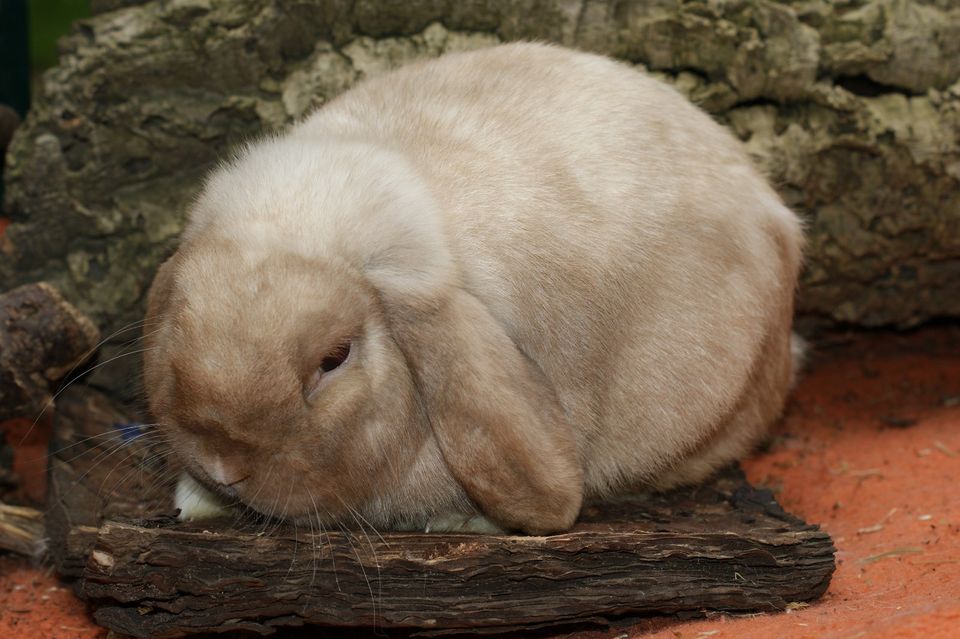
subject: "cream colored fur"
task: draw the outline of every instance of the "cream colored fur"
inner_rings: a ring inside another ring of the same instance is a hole
[[[153,410],[183,443],[178,453],[198,476],[214,465],[235,464],[237,478],[253,468],[238,493],[258,509],[293,517],[348,518],[332,498],[311,510],[334,463],[277,444],[279,424],[300,424],[289,433],[325,432],[320,448],[348,436],[365,440],[349,444],[368,456],[337,460],[350,508],[380,527],[474,513],[473,504],[500,527],[545,533],[571,525],[582,498],[695,481],[747,452],[780,413],[791,381],[791,317],[802,243],[801,225],[755,169],[736,140],[671,88],[629,67],[597,56],[545,45],[515,44],[423,62],[364,82],[280,135],[251,144],[212,176],[193,209],[183,245],[152,293],[151,314],[163,324],[146,363]],[[357,361],[326,389],[323,407],[296,408],[298,376],[284,372],[305,351],[279,339],[315,327],[320,341],[330,307],[343,315],[344,329],[321,339],[360,332]],[[189,441],[192,421],[200,416],[249,451],[241,456],[215,438]],[[346,404],[379,406],[391,392],[413,400],[365,417]],[[296,499],[275,488],[291,472],[318,493],[284,485]],[[347,465],[383,464],[383,474],[350,471]],[[286,389],[272,401],[258,399],[275,385]],[[307,265],[271,267],[280,255]]]

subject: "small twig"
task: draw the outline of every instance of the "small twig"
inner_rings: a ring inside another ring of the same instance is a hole
[[[40,511],[32,508],[10,505],[0,502],[0,548],[30,557],[36,561],[44,555],[46,545],[44,537],[43,515]]]
[[[938,440],[934,442],[934,447],[947,456],[951,458],[956,458],[959,454],[948,447],[943,442]]]
[[[922,553],[923,549],[916,547],[901,547],[860,559],[858,563],[865,565],[887,558],[901,556],[905,555]]]
[[[857,532],[858,535],[871,533],[878,532],[884,529],[884,524],[877,524],[875,525],[858,529]]]
[[[895,506],[894,508],[890,509],[880,522],[871,526],[858,529],[856,534],[867,534],[883,530],[885,525],[898,510]]]

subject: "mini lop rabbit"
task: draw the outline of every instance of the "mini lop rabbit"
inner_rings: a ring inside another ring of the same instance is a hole
[[[160,268],[149,296],[146,383],[150,405],[185,472],[177,497],[185,517],[203,515],[213,492],[269,515],[329,523],[357,516],[378,527],[547,533],[571,527],[584,499],[696,481],[746,452],[781,411],[792,378],[791,316],[802,241],[800,223],[754,168],[735,139],[670,87],[604,57],[544,45],[512,44],[416,64],[359,84],[286,132],[251,144],[211,176],[193,207],[178,252]]]

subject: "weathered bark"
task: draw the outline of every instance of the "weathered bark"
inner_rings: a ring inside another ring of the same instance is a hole
[[[13,222],[1,244],[0,287],[43,278],[53,282],[77,305],[110,330],[139,317],[144,293],[160,260],[172,250],[183,222],[184,207],[207,169],[239,141],[286,124],[360,80],[410,60],[517,39],[544,39],[616,56],[659,73],[744,138],[789,204],[808,219],[810,244],[799,309],[807,315],[866,325],[909,325],[934,317],[960,314],[960,6],[943,0],[758,1],[618,2],[611,0],[499,0],[479,2],[357,0],[271,1],[189,0],[185,2],[137,2],[82,22],[62,44],[61,65],[46,74],[43,94],[13,143],[5,209]],[[126,381],[136,363],[125,369],[120,362],[100,372]],[[104,0],[101,10],[132,3]]]
[[[17,417],[35,416],[49,404],[51,397],[51,385],[63,378],[92,354],[99,340],[99,332],[90,319],[64,300],[54,288],[44,283],[21,286],[0,296],[0,421]]]
[[[352,532],[318,535],[286,528],[262,538],[256,532],[198,526],[152,527],[109,521],[101,527],[84,574],[81,594],[97,602],[96,620],[110,628],[139,637],[175,636],[183,633],[241,628],[269,632],[276,626],[312,624],[443,630],[508,629],[643,614],[667,614],[705,610],[780,611],[790,602],[814,600],[827,588],[833,563],[833,547],[826,534],[758,509],[733,510],[721,500],[729,497],[727,484],[716,497],[713,487],[695,499],[674,497],[660,510],[647,503],[627,506],[617,515],[596,512],[597,522],[585,521],[570,533],[541,538]]]
[[[168,492],[156,480],[166,472],[140,438],[128,439],[106,463],[103,453],[121,440],[123,416],[102,396],[70,390],[58,404],[57,448],[83,442],[56,455],[52,469],[51,513],[47,521],[51,552],[60,573],[79,578],[77,591],[96,605],[95,619],[110,629],[140,637],[171,637],[189,633],[243,629],[269,633],[278,627],[305,624],[421,629],[433,633],[506,631],[536,626],[608,620],[626,615],[696,613],[706,610],[779,611],[791,602],[813,600],[825,591],[834,568],[834,548],[828,535],[782,511],[769,492],[751,488],[735,470],[707,485],[615,504],[587,506],[572,532],[546,537],[375,533],[367,528],[318,533],[307,526],[284,526],[266,535],[258,525],[239,526],[230,520],[183,524],[174,519]]]
[[[110,301],[134,305],[150,273],[120,277],[130,262],[96,271],[107,262],[91,249],[114,245],[113,236],[128,237],[149,254],[121,253],[116,256],[150,267],[179,227],[181,207],[205,168],[230,144],[247,135],[282,125],[361,78],[408,60],[504,40],[542,38],[614,55],[662,72],[704,106],[727,121],[761,153],[791,202],[827,226],[814,226],[814,261],[826,274],[843,276],[834,282],[838,292],[859,293],[863,285],[888,276],[892,258],[925,258],[918,249],[941,249],[939,258],[955,258],[956,243],[938,244],[930,231],[899,247],[898,232],[917,229],[897,210],[932,208],[942,223],[954,223],[957,201],[944,191],[956,181],[957,81],[960,71],[960,10],[949,3],[892,0],[800,3],[753,2],[705,3],[520,2],[449,3],[427,0],[401,3],[327,0],[310,3],[226,2],[152,3],[108,13],[84,23],[65,43],[62,65],[47,76],[46,90],[15,150],[17,170],[11,180],[10,211],[25,223],[10,232],[17,272],[58,274],[71,280],[70,291],[91,288],[91,310],[112,313]],[[910,322],[929,315],[927,301],[905,310],[897,290],[837,312],[838,299],[815,288],[806,295],[807,308],[857,321]],[[68,228],[32,241],[25,234],[54,215],[64,215]],[[34,198],[44,178],[33,167],[53,178],[53,192]],[[48,261],[72,248],[68,272]],[[914,282],[887,282],[915,296]],[[67,247],[74,231],[91,244]],[[110,300],[104,280],[123,284]],[[936,286],[943,271],[922,274]],[[900,192],[905,183],[918,190],[907,198]],[[31,246],[45,250],[29,256]]]

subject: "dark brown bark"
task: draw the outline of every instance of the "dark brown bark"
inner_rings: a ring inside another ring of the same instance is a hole
[[[76,388],[58,402],[58,447],[101,433],[108,434],[57,454],[52,468],[52,508],[48,530],[55,562],[63,574],[79,577],[78,592],[96,605],[95,619],[110,629],[140,637],[171,637],[198,632],[246,629],[270,634],[276,627],[307,624],[415,629],[436,634],[509,631],[537,626],[609,620],[626,615],[696,613],[704,610],[775,611],[792,602],[812,600],[825,591],[834,568],[834,549],[828,534],[782,511],[769,492],[749,486],[735,469],[707,485],[605,506],[587,506],[572,532],[545,537],[412,534],[353,528],[318,535],[307,526],[286,526],[265,534],[258,525],[238,526],[231,520],[183,524],[172,518],[169,490],[157,485],[166,470],[151,461],[151,450],[137,438],[120,445],[124,417],[102,397]],[[120,444],[112,459],[102,453]]]
[[[17,417],[35,417],[51,400],[50,386],[63,378],[92,354],[99,340],[99,331],[90,320],[70,304],[49,284],[40,283],[22,286],[0,295],[0,421]]]

